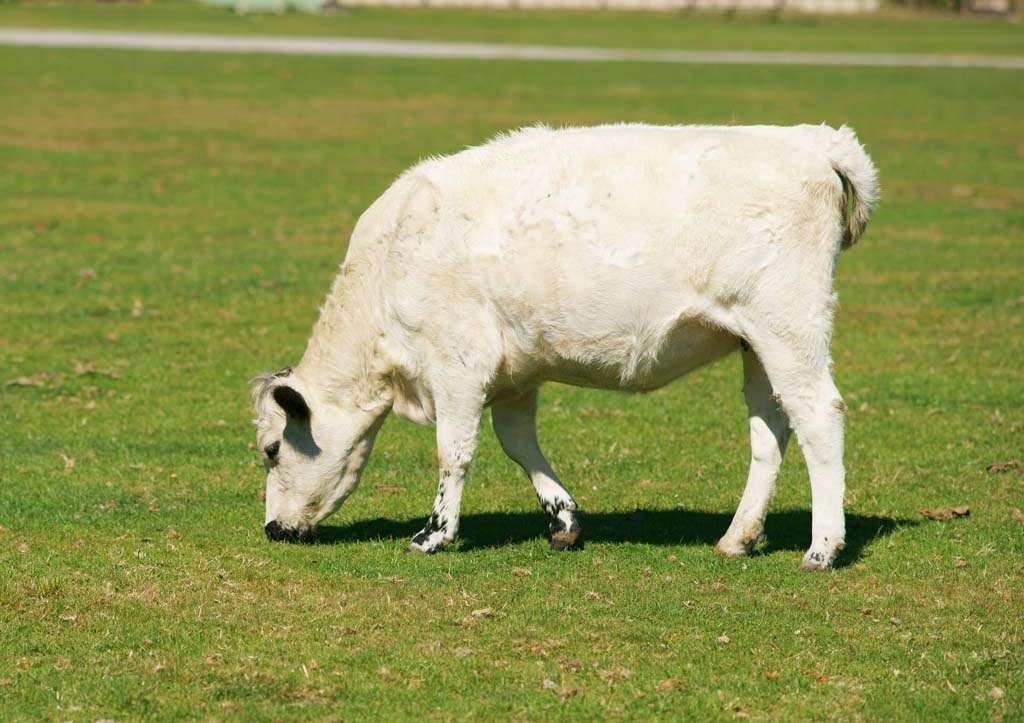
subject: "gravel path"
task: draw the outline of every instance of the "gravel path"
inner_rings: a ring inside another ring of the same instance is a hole
[[[373,39],[293,37],[101,31],[0,29],[0,45],[75,48],[107,48],[180,52],[211,52],[346,56],[515,60],[784,65],[921,67],[946,68],[1024,69],[1024,57],[1008,56],[825,52],[656,50],[616,49]]]

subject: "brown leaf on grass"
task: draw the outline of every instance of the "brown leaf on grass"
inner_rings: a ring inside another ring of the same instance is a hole
[[[778,678],[779,674],[777,671],[771,670],[773,671],[766,671],[765,676],[767,679],[774,680]]]
[[[386,580],[393,583],[397,584],[401,584],[407,582],[407,580],[402,578],[397,575],[387,576]]]
[[[717,642],[723,644],[727,644],[731,642],[731,638],[728,636],[723,634],[716,638]]]
[[[386,683],[391,683],[394,679],[392,675],[387,667],[381,666],[377,672]]]
[[[625,668],[620,668],[616,670],[598,670],[597,674],[610,685],[632,677],[632,671]]]
[[[672,678],[667,678],[659,681],[656,687],[658,691],[665,692],[677,689],[682,685],[682,681]]]
[[[816,681],[821,682],[827,682],[829,681],[829,677],[827,675],[823,674],[816,674],[814,677]]]
[[[575,687],[566,687],[561,690],[559,694],[559,698],[566,699],[572,697],[578,694],[579,689]]]
[[[173,528],[168,528],[167,533],[167,538],[175,539],[180,537],[179,533]]]
[[[918,510],[920,514],[931,519],[941,521],[945,521],[960,517],[970,516],[970,507],[966,505],[962,505],[951,508],[947,507],[935,508],[923,508]]]
[[[8,686],[13,685],[13,680],[9,678],[3,678],[1,679],[0,680],[0,687]]]
[[[98,369],[92,359],[85,362],[75,362],[74,373],[79,376],[93,375],[104,376],[114,379],[119,379],[123,377],[118,371]]]
[[[65,472],[69,473],[73,471],[75,464],[75,459],[67,456],[62,451],[61,456],[64,463],[64,468]]]
[[[90,268],[86,268],[79,271],[75,289],[81,289],[86,284],[88,280],[97,278],[98,275],[95,269]]]
[[[401,493],[406,491],[406,488],[401,486],[383,485],[377,485],[375,488],[377,491],[390,494]]]
[[[453,650],[453,654],[457,657],[463,658],[472,655],[472,650],[467,647],[458,647]]]
[[[1001,700],[1004,696],[1004,690],[995,685],[988,693],[988,697],[993,700]]]
[[[711,584],[711,589],[718,591],[723,591],[729,589],[726,585],[720,582],[716,581]]]
[[[558,660],[560,666],[564,669],[573,671],[574,672],[579,672],[583,667],[582,662],[576,659],[563,657]]]
[[[511,571],[514,576],[525,577],[533,575],[530,570],[520,567],[512,567]]]
[[[477,609],[472,611],[471,614],[474,618],[488,617],[492,616],[494,612],[493,609],[488,607],[488,608]]]
[[[29,377],[23,376],[6,381],[6,386],[40,387],[43,386],[43,382],[37,376]]]
[[[553,690],[557,688],[557,684],[553,681],[549,679],[544,679],[542,683],[542,688],[545,690]]]
[[[599,593],[592,591],[585,592],[585,597],[589,599],[596,600],[600,599]]]
[[[1002,473],[1015,470],[1020,471],[1024,470],[1024,464],[1022,464],[1021,460],[1015,459],[1010,461],[1001,463],[991,463],[986,468],[987,473]]]
[[[1019,508],[1015,508],[1012,513],[1012,520],[1019,522],[1024,522],[1024,513]]]

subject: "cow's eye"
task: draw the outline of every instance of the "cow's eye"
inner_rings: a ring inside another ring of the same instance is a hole
[[[267,446],[264,451],[267,456],[270,460],[274,460],[277,456],[280,448],[280,441],[275,441],[275,442]]]

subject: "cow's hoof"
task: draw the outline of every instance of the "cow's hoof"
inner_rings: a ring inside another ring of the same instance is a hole
[[[581,533],[581,528],[574,515],[570,511],[564,510],[553,518],[550,524],[551,540],[551,548],[559,552],[576,546]]]
[[[804,558],[802,563],[799,568],[801,572],[829,572],[833,567],[834,556],[829,556],[822,552],[814,551],[808,551]]]
[[[714,548],[716,552],[727,557],[743,556],[747,556],[753,553],[754,549],[763,542],[766,538],[763,531],[759,533],[742,537],[737,540],[726,536],[720,539]]]
[[[443,533],[439,531],[427,532],[425,529],[413,537],[408,547],[409,552],[424,554],[435,554],[443,550],[451,541],[444,538]]]

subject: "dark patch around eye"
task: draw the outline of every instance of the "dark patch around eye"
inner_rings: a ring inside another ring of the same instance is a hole
[[[280,446],[280,441],[275,441],[275,442],[267,446],[264,451],[269,459],[274,460],[277,456],[279,452]]]

